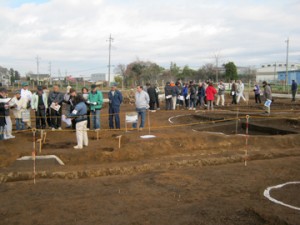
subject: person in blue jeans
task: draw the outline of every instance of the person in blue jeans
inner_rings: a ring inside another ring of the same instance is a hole
[[[111,90],[108,94],[109,102],[109,125],[110,129],[114,129],[114,119],[115,121],[115,125],[116,129],[120,129],[120,119],[119,115],[120,109],[120,105],[122,104],[123,98],[122,93],[118,90],[117,89],[116,85],[111,86]]]
[[[146,111],[149,107],[149,103],[150,99],[148,93],[144,91],[142,86],[137,86],[137,90],[135,94],[135,100],[136,110],[138,114],[138,118],[141,118],[141,122],[139,128],[139,130],[142,130],[144,128],[146,116]],[[133,128],[137,128],[137,123],[133,123]]]
[[[88,96],[88,101],[86,102],[90,105],[90,109],[92,116],[92,122],[94,130],[99,130],[100,128],[100,111],[102,108],[103,100],[103,96],[101,91],[97,90],[97,86],[94,84],[92,85],[91,86],[91,91]]]

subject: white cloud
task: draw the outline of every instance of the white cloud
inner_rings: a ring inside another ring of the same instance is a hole
[[[291,60],[299,62],[300,58],[300,31],[298,27],[300,3],[296,1],[242,1],[226,1],[216,0],[208,1],[184,0],[145,1],[90,0],[88,4],[79,0],[49,0],[49,2],[39,4],[29,3],[16,8],[0,5],[0,61],[1,65],[14,68],[24,73],[30,70],[36,71],[35,60],[36,54],[42,58],[40,72],[47,72],[48,62],[52,60],[53,72],[67,70],[77,75],[76,71],[86,70],[90,68],[99,68],[96,70],[83,72],[87,74],[98,71],[106,72],[108,57],[108,42],[106,41],[111,33],[115,39],[113,43],[112,64],[122,63],[126,64],[136,59],[150,60],[167,67],[172,60],[180,65],[188,64],[194,67],[199,67],[206,62],[213,62],[213,54],[220,51],[223,61],[233,60],[239,65],[258,65],[266,62],[285,61],[285,45],[284,41],[289,35],[291,40]]]

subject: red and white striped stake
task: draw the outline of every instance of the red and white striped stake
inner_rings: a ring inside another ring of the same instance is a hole
[[[36,182],[36,178],[35,180],[36,174],[36,129],[32,129],[33,135],[33,149],[32,153],[33,163],[33,179],[35,185]]]
[[[250,116],[248,114],[246,117],[246,142],[245,157],[245,166],[247,166],[248,151],[248,142],[249,134],[248,136],[249,124],[249,120]]]

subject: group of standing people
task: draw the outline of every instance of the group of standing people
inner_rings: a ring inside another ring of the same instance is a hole
[[[100,121],[100,115],[103,103],[103,95],[101,91],[97,89],[97,86],[93,84],[90,92],[87,87],[82,88],[82,93],[77,93],[75,89],[68,87],[66,93],[61,92],[59,85],[54,85],[52,91],[50,91],[45,87],[38,86],[36,91],[32,94],[28,89],[28,84],[24,82],[22,85],[22,89],[15,91],[13,98],[8,98],[7,90],[4,88],[0,88],[0,140],[14,138],[12,134],[12,125],[9,110],[12,110],[15,120],[16,130],[22,130],[26,129],[25,125],[27,125],[27,129],[31,129],[31,118],[30,113],[32,109],[35,113],[36,127],[38,129],[46,129],[47,125],[52,130],[62,130],[62,117],[64,116],[72,121],[71,127],[76,129],[77,145],[73,147],[76,149],[82,149],[83,147],[88,145],[87,130],[91,128],[95,130],[99,130],[101,126]],[[109,104],[109,125],[111,129],[120,129],[120,120],[119,113],[123,98],[122,94],[114,84],[108,94]],[[63,112],[63,104],[65,107],[65,112]]]
[[[0,140],[14,138],[12,134],[12,124],[10,116],[10,110],[12,110],[15,120],[16,130],[22,130],[31,128],[30,110],[35,111],[36,129],[46,129],[47,125],[51,130],[61,130],[63,112],[62,110],[64,103],[66,107],[66,117],[72,120],[70,127],[76,129],[77,145],[73,148],[80,149],[88,145],[87,130],[92,128],[97,131],[101,128],[100,115],[103,104],[103,95],[96,85],[91,85],[91,92],[84,86],[81,93],[77,93],[75,89],[67,87],[67,93],[61,93],[59,85],[54,85],[51,92],[45,87],[38,86],[36,91],[32,94],[28,88],[28,84],[23,82],[22,89],[14,92],[14,97],[10,99],[5,88],[0,88]],[[222,80],[217,84],[215,89],[212,81],[201,82],[197,85],[192,81],[183,84],[180,79],[175,82],[167,82],[164,89],[165,103],[166,110],[175,110],[177,106],[185,107],[190,110],[195,110],[197,105],[210,110],[214,109],[215,96],[217,95],[216,106],[225,106],[225,85]],[[159,88],[148,83],[145,87],[141,86],[137,86],[135,97],[136,112],[141,120],[139,124],[140,131],[145,127],[146,110],[154,111],[160,109],[159,94]],[[109,129],[120,129],[120,107],[123,101],[122,93],[117,89],[116,85],[112,85],[108,94],[109,104]],[[253,89],[256,103],[261,105],[261,93],[266,101],[264,105],[266,108],[266,113],[270,114],[270,107],[273,100],[272,95],[272,89],[265,80],[262,84],[264,90],[261,91],[259,84],[255,84]],[[244,95],[245,86],[241,80],[231,82],[230,93],[232,97],[232,104],[238,104],[242,98],[246,102]],[[293,79],[291,88],[292,94],[292,101],[295,101],[295,97],[298,89],[297,83]],[[133,123],[133,128],[137,128],[137,123]]]
[[[221,105],[224,106],[225,102],[225,96],[224,98],[225,90],[225,86],[223,82],[224,81],[220,81],[217,89],[213,86],[213,82],[209,80],[205,82],[201,82],[197,85],[193,80],[188,83],[181,84],[183,83],[179,79],[176,83],[172,82],[167,82],[165,88],[165,94],[166,110],[175,110],[177,106],[184,107],[189,110],[196,110],[196,106],[198,105],[201,107],[213,110],[214,108],[213,103],[215,99],[217,93],[217,101],[216,105],[218,106],[221,100]]]
[[[237,82],[234,80],[231,81],[231,86],[230,95],[232,96],[232,100],[231,104],[239,104],[240,102],[241,97],[245,103],[247,101],[244,95],[244,92],[245,88],[244,83],[240,80],[237,81]]]
[[[10,116],[10,110],[12,110],[15,120],[16,130],[24,130],[26,125],[29,129],[31,128],[30,111],[31,106],[32,94],[28,89],[28,83],[22,83],[22,89],[15,91],[13,98],[8,98],[8,92],[6,88],[2,87],[0,90],[0,140],[4,140],[14,138],[16,137],[12,135],[12,122]]]
[[[68,118],[72,118],[75,124],[77,143],[77,145],[73,147],[76,149],[81,149],[85,146],[88,146],[88,141],[87,130],[91,128],[92,124],[95,131],[99,131],[101,126],[100,115],[103,104],[103,95],[101,91],[97,89],[97,86],[93,84],[91,87],[90,93],[86,87],[82,88],[82,93],[77,94],[75,90],[71,88],[69,92],[69,101],[71,106],[70,108],[70,112],[67,116]],[[120,129],[120,115],[119,117],[120,110],[120,106],[123,101],[123,97],[121,92],[117,89],[116,85],[112,85],[110,90],[108,94],[109,104],[109,111],[108,109],[109,117],[109,125],[110,129]]]

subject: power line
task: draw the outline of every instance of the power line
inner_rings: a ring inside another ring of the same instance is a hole
[[[71,71],[68,73],[75,73],[88,71],[95,70],[101,68],[106,68],[106,66],[100,66],[92,68],[81,70],[75,71]]]

